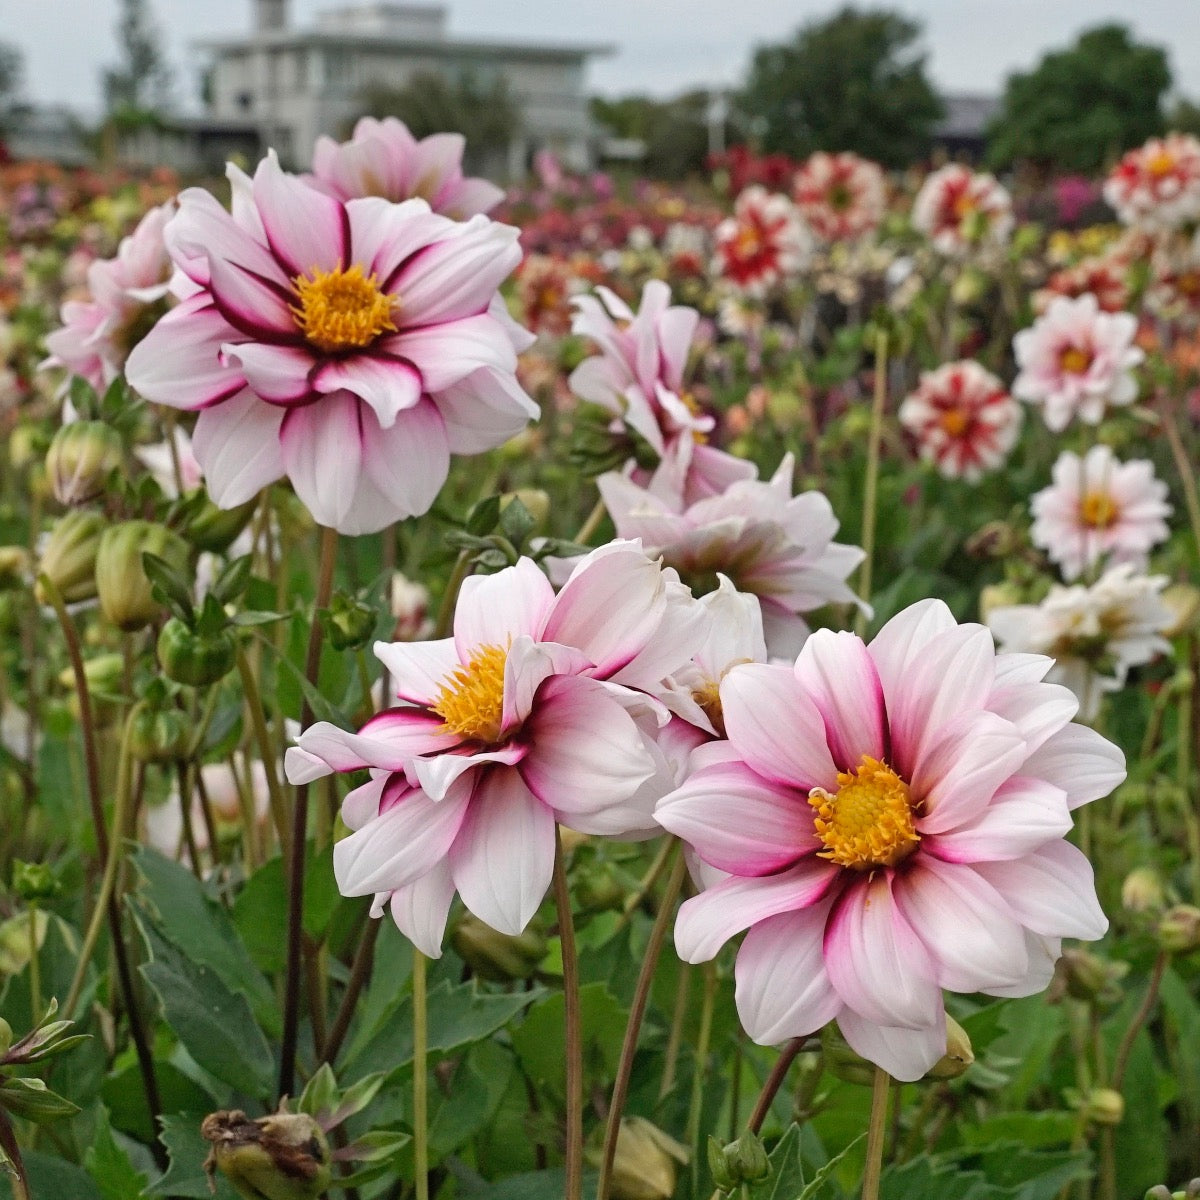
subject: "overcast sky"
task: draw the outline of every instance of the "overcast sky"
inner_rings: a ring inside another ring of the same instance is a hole
[[[456,36],[528,41],[603,43],[614,46],[613,55],[593,62],[588,80],[591,90],[607,94],[642,91],[664,96],[694,85],[738,83],[756,43],[783,39],[804,21],[833,12],[841,4],[825,0],[567,0],[448,0],[450,31]],[[1200,97],[1200,0],[860,0],[860,5],[904,9],[923,23],[931,73],[937,85],[948,91],[998,92],[1007,73],[1030,66],[1045,50],[1066,44],[1082,29],[1111,19],[1130,24],[1139,38],[1168,47],[1178,90]],[[117,0],[0,0],[0,39],[17,43],[26,54],[27,96],[35,101],[64,103],[93,112],[99,105],[98,74],[103,63],[113,60]],[[235,34],[249,29],[251,0],[150,0],[167,38],[180,98],[195,105],[199,64],[188,43],[203,36]],[[292,21],[309,25],[318,10],[337,7],[336,0],[292,0]]]

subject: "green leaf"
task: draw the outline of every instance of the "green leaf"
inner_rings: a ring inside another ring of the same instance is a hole
[[[1053,1200],[1067,1184],[1091,1176],[1091,1154],[1087,1151],[1048,1151],[1030,1150],[1017,1143],[1001,1143],[992,1145],[982,1152],[969,1154],[970,1168],[979,1170],[990,1185],[1001,1188],[1015,1200]]]
[[[180,949],[164,939],[154,924],[138,912],[137,922],[150,958],[139,968],[162,1004],[166,1021],[197,1064],[241,1093],[265,1101],[271,1096],[274,1085],[274,1058],[244,995],[228,988],[212,968],[204,963],[191,961]]]
[[[522,1024],[512,1035],[514,1047],[527,1074],[536,1082],[561,1090],[563,1084],[565,1005],[562,993],[557,991],[536,1003]],[[616,1069],[627,1013],[603,983],[591,983],[580,988],[579,997],[583,1029],[585,1069],[591,1074],[611,1078]]]
[[[769,1154],[771,1173],[767,1179],[751,1188],[751,1196],[756,1200],[794,1200],[805,1186],[806,1182],[801,1153],[801,1131],[799,1125],[792,1123]]]
[[[795,1200],[813,1200],[835,1170],[846,1157],[867,1135],[863,1134],[850,1143],[846,1147],[817,1170],[811,1182],[807,1184]],[[778,1190],[771,1195],[771,1200],[791,1200],[791,1192]]]
[[[141,556],[143,568],[147,577],[154,586],[156,597],[170,608],[172,612],[190,625],[195,621],[195,615],[190,585],[181,572],[161,557],[150,552],[143,552]]]
[[[521,547],[536,525],[536,521],[519,497],[513,496],[504,507],[499,519],[500,528],[504,534],[515,547]]]
[[[357,1187],[386,1175],[394,1177],[400,1174],[400,1164],[409,1157],[406,1152],[412,1140],[409,1134],[380,1130],[366,1133],[345,1149],[337,1152],[339,1160],[343,1162],[353,1161],[367,1164],[347,1176],[336,1176],[334,1186],[341,1189]]]
[[[329,1063],[323,1063],[305,1086],[296,1106],[298,1112],[307,1114],[315,1118],[321,1111],[330,1111],[337,1097],[337,1082]]]
[[[483,537],[494,530],[500,516],[500,498],[497,494],[487,497],[475,504],[468,514],[465,524],[465,529],[467,533],[477,537]]]
[[[438,1107],[430,1123],[429,1138],[431,1150],[438,1159],[443,1158],[468,1142],[491,1121],[504,1096],[515,1069],[513,1054],[493,1042],[482,1042],[474,1046],[459,1065],[447,1094]]]
[[[34,1151],[28,1151],[23,1156],[30,1187],[30,1193],[34,1200],[106,1200],[91,1177],[81,1168],[58,1157]],[[0,1169],[0,1200],[9,1200],[12,1195],[11,1183],[4,1171]],[[238,1200],[235,1196],[224,1200]],[[132,1195],[127,1200],[137,1200]]]
[[[880,1185],[880,1200],[1004,1200],[1005,1194],[1001,1189],[991,1186],[981,1173],[964,1171],[954,1165],[924,1155],[897,1167],[890,1167],[884,1171]]]
[[[84,1165],[101,1192],[104,1200],[142,1200],[147,1182],[146,1177],[136,1169],[123,1149],[117,1144],[107,1112],[100,1108],[94,1134],[84,1158]]]
[[[532,1172],[510,1177],[498,1183],[472,1186],[468,1184],[461,1185],[458,1194],[462,1200],[562,1200],[565,1187],[565,1172],[561,1167],[545,1171]],[[596,1185],[595,1173],[584,1173],[583,1188],[585,1196],[594,1193]]]
[[[50,1090],[41,1078],[8,1078],[0,1088],[0,1107],[12,1114],[40,1125],[73,1115],[81,1111],[77,1105]]]
[[[148,1106],[137,1061],[131,1061],[103,1081],[101,1099],[108,1109],[112,1126],[123,1134],[146,1144],[152,1143],[157,1134]],[[156,1075],[163,1112],[208,1111],[220,1103],[223,1097],[212,1095],[172,1063],[160,1060],[156,1064]]]
[[[1076,1114],[1064,1111],[1050,1112],[1021,1112],[999,1113],[976,1122],[961,1122],[957,1128],[958,1135],[966,1146],[983,1149],[998,1142],[1011,1141],[1031,1149],[1064,1146],[1072,1140],[1077,1122]]]
[[[163,1116],[161,1139],[168,1152],[170,1164],[166,1173],[146,1191],[148,1196],[165,1196],[187,1200],[239,1200],[238,1194],[219,1172],[212,1176],[212,1185],[203,1165],[208,1156],[209,1146],[199,1132],[203,1117],[195,1114],[181,1113]]]
[[[231,561],[222,571],[208,593],[221,605],[229,604],[240,596],[245,590],[249,582],[252,566],[252,555],[245,555]]]
[[[238,627],[245,628],[275,623],[287,619],[288,614],[266,611],[244,611],[233,615],[232,624]]]

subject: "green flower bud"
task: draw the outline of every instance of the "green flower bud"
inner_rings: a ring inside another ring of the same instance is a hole
[[[457,954],[482,978],[496,983],[530,978],[546,954],[547,942],[543,934],[532,925],[519,935],[508,935],[498,932],[471,914],[465,914],[455,927],[450,939]]]
[[[543,529],[548,521],[551,507],[551,498],[543,489],[524,488],[501,495],[500,506],[501,513],[515,499],[521,501],[533,520],[535,531]]]
[[[59,884],[52,870],[44,864],[23,862],[18,860],[14,862],[12,882],[13,891],[27,904],[37,903],[51,899],[59,893]]]
[[[243,505],[229,509],[221,509],[206,498],[180,531],[182,536],[195,548],[216,553],[224,552],[248,525],[257,504],[257,500],[250,501]]]
[[[150,623],[161,611],[152,593],[152,585],[143,568],[142,555],[151,552],[181,570],[187,565],[188,549],[185,542],[165,527],[143,520],[131,520],[106,529],[101,538],[96,560],[96,585],[103,614],[108,621],[127,632],[135,631]]]
[[[13,1043],[13,1032],[9,1023],[4,1019],[0,1017],[0,1062],[7,1055]]]
[[[1177,905],[1166,911],[1160,920],[1158,928],[1158,939],[1160,947],[1169,954],[1187,954],[1200,948],[1200,908],[1189,905]]]
[[[1123,1120],[1125,1103],[1121,1093],[1111,1088],[1094,1088],[1086,1093],[1072,1097],[1075,1106],[1086,1121],[1097,1125],[1116,1126]]]
[[[771,1169],[765,1149],[757,1135],[748,1131],[734,1141],[722,1147],[714,1137],[709,1136],[707,1149],[708,1161],[716,1186],[724,1192],[734,1192],[744,1184],[760,1183],[769,1177]]]
[[[163,763],[174,762],[185,756],[190,743],[191,733],[187,716],[181,710],[166,708],[159,709],[143,704],[130,716],[131,726],[129,737],[130,752],[141,761],[151,763]]]
[[[331,605],[326,618],[326,626],[331,644],[337,650],[342,651],[364,648],[373,637],[376,623],[376,613],[371,607],[342,593],[337,593],[332,598]]]
[[[157,657],[165,675],[173,681],[195,687],[202,687],[218,682],[233,668],[236,658],[236,644],[232,634],[227,628],[209,636],[193,631],[180,618],[172,617],[162,628],[157,643]]]
[[[593,864],[580,877],[576,886],[576,896],[583,910],[587,912],[598,912],[618,909],[622,907],[627,895],[627,890],[619,880],[611,867],[606,864]]]
[[[20,470],[41,458],[44,451],[45,443],[42,433],[35,424],[26,422],[16,426],[8,435],[9,461],[14,470]]]
[[[845,1082],[867,1086],[873,1085],[875,1070],[874,1066],[851,1049],[831,1022],[820,1031],[826,1069],[837,1078]]]
[[[622,1119],[618,1132],[611,1178],[610,1193],[611,1200],[669,1200],[676,1193],[676,1164],[688,1162],[688,1150],[645,1118],[635,1116]]]
[[[329,1186],[331,1178],[331,1157],[325,1134],[315,1119],[307,1114],[276,1113],[251,1122],[242,1111],[215,1112],[204,1119],[201,1129],[202,1136],[213,1145],[205,1166],[206,1171],[220,1170],[240,1195],[248,1200],[316,1200]]]
[[[954,1018],[946,1013],[946,1053],[926,1074],[927,1078],[947,1080],[956,1078],[964,1074],[974,1061],[973,1048],[968,1034]]]
[[[93,598],[97,595],[95,573],[99,543],[106,526],[103,516],[97,512],[73,511],[59,520],[50,534],[39,563],[39,572],[45,575],[59,592],[66,603],[73,603]],[[49,603],[40,586],[35,589],[39,603]]]
[[[1122,885],[1122,905],[1128,912],[1141,913],[1159,910],[1163,905],[1166,896],[1163,881],[1156,868],[1146,866],[1136,868],[1128,874]]]
[[[1051,990],[1051,1000],[1059,1000],[1065,994],[1079,1000],[1106,1006],[1120,999],[1119,981],[1128,973],[1128,964],[1109,962],[1086,950],[1076,948],[1065,951],[1059,960]]]
[[[0,590],[14,589],[25,586],[30,567],[30,557],[28,551],[19,546],[1,546],[0,551]]]
[[[115,429],[101,421],[77,421],[59,428],[51,443],[46,458],[46,468],[54,495],[61,504],[75,506],[90,502],[102,494],[109,475],[122,464],[125,445]]]
[[[1002,583],[986,585],[981,589],[979,601],[979,618],[981,622],[986,623],[990,614],[996,609],[1023,603],[1024,598],[1021,590],[1015,583],[1003,582]]]

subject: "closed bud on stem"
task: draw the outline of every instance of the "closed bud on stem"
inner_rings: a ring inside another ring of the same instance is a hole
[[[196,549],[219,553],[225,551],[247,526],[253,515],[257,499],[232,509],[221,509],[206,499],[181,529],[181,535]]]
[[[743,1186],[760,1183],[769,1177],[771,1169],[765,1149],[760,1139],[755,1133],[747,1131],[736,1140],[723,1146],[713,1137],[709,1136],[707,1148],[708,1163],[718,1190],[731,1193]]]
[[[41,556],[39,572],[45,575],[61,595],[65,603],[73,603],[93,598],[97,593],[95,573],[99,544],[106,527],[103,516],[97,512],[77,511],[67,514],[57,522],[49,537]],[[39,603],[49,603],[40,586],[35,589]]]
[[[821,1037],[825,1066],[835,1077],[845,1082],[867,1086],[872,1086],[874,1079],[875,1069],[873,1065],[852,1050],[831,1022],[822,1030]]]
[[[13,890],[26,904],[36,904],[53,898],[59,891],[59,884],[52,870],[44,864],[18,861],[14,863],[12,884]]]
[[[1136,868],[1128,874],[1123,883],[1121,894],[1123,907],[1128,911],[1136,913],[1155,911],[1162,907],[1165,899],[1164,885],[1161,877],[1155,868],[1146,866]]]
[[[1177,583],[1169,586],[1162,592],[1162,600],[1171,612],[1173,618],[1169,627],[1163,630],[1163,635],[1170,639],[1196,629],[1200,619],[1200,589],[1193,585],[1185,583]]]
[[[201,633],[191,629],[183,620],[173,617],[164,624],[157,642],[157,654],[159,663],[167,677],[176,682],[195,687],[207,686],[217,682],[233,668],[236,658],[236,643],[230,630],[222,629],[210,634]]]
[[[158,708],[142,703],[130,715],[131,726],[129,736],[130,751],[134,757],[143,762],[160,764],[178,761],[185,756],[190,743],[191,733],[187,716],[181,710],[170,708]]]
[[[4,1059],[11,1047],[13,1042],[13,1032],[9,1023],[0,1017],[0,1062]]]
[[[688,1162],[688,1150],[645,1118],[635,1116],[622,1119],[618,1132],[610,1184],[610,1200],[670,1200],[676,1189],[677,1165]]]
[[[115,429],[101,421],[78,421],[61,427],[54,436],[47,453],[46,470],[54,495],[61,504],[72,506],[88,503],[102,495],[108,476],[123,462],[124,446],[121,438]]]
[[[1111,1088],[1094,1088],[1077,1098],[1077,1106],[1083,1118],[1088,1122],[1099,1125],[1114,1126],[1120,1124],[1124,1115],[1125,1103],[1121,1093]]]
[[[333,597],[326,618],[326,629],[332,646],[339,651],[362,649],[373,639],[376,621],[376,613],[371,607],[354,598],[338,592]]]
[[[102,612],[107,620],[125,632],[135,631],[150,623],[162,610],[153,595],[153,586],[143,567],[142,554],[152,553],[180,570],[187,566],[188,546],[175,534],[163,526],[144,520],[130,520],[107,529],[101,537],[96,559],[96,585]]]
[[[471,914],[467,914],[457,923],[450,940],[456,952],[481,978],[497,983],[530,978],[546,954],[547,942],[543,934],[532,926],[519,935],[508,935],[498,932]]]
[[[248,1200],[315,1200],[328,1188],[331,1178],[331,1156],[325,1135],[317,1121],[307,1114],[276,1113],[251,1122],[243,1111],[216,1112],[205,1118],[201,1128],[202,1135],[213,1146],[204,1168],[210,1173],[219,1169],[240,1195]]]
[[[1085,1002],[1104,1005],[1120,1000],[1119,980],[1128,972],[1128,964],[1108,962],[1087,950],[1071,949],[1063,953],[1056,967],[1055,977],[1050,990],[1051,1001],[1060,1000],[1064,994]]]
[[[956,1078],[964,1074],[974,1061],[973,1049],[969,1035],[955,1019],[946,1013],[946,1053],[926,1074],[927,1078],[944,1080]]]
[[[520,501],[528,512],[534,523],[534,531],[539,531],[544,528],[549,517],[551,502],[550,496],[543,489],[524,488],[501,495],[500,506],[501,513],[514,499]]]
[[[1177,905],[1167,910],[1161,917],[1158,928],[1158,941],[1162,950],[1170,954],[1188,954],[1200,948],[1200,908],[1189,905]]]

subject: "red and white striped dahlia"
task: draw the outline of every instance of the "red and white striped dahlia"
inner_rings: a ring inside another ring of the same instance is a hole
[[[883,219],[887,201],[884,171],[878,164],[850,152],[832,154],[821,151],[811,155],[797,170],[792,182],[792,197],[803,220],[820,239],[831,242],[858,237],[877,228]]]

